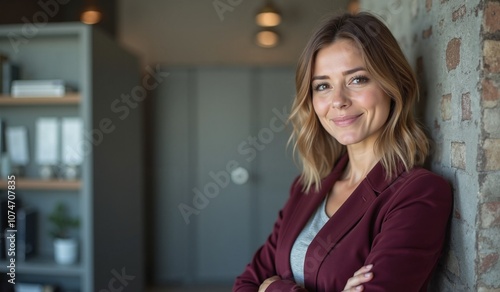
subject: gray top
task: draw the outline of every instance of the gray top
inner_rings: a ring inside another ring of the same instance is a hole
[[[307,250],[310,244],[314,238],[321,229],[326,223],[329,219],[326,213],[325,207],[326,205],[326,197],[320,206],[319,206],[297,238],[292,248],[290,256],[290,262],[295,282],[300,285],[304,287],[304,274],[305,258]]]

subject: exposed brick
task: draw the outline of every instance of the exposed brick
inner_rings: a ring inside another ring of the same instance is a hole
[[[462,110],[462,121],[471,120],[472,116],[470,93],[471,92],[467,92],[462,95],[462,100],[461,104]]]
[[[499,258],[499,254],[497,253],[491,253],[484,255],[480,255],[479,272],[480,274],[484,274],[485,273],[490,269],[497,263]]]
[[[466,7],[467,6],[463,5],[461,7],[456,10],[452,13],[452,20],[455,21],[463,17],[466,13]]]
[[[481,205],[481,227],[483,228],[500,227],[500,202],[486,202]]]
[[[497,108],[490,108],[484,109],[483,116],[483,120],[484,130],[489,134],[489,138],[500,138],[500,107],[495,107]]]
[[[492,199],[500,200],[500,172],[485,172],[480,175],[481,179],[480,180],[480,193],[482,197],[487,198],[491,200]]]
[[[481,158],[481,163],[482,165],[481,170],[486,171],[491,171],[500,170],[500,139],[491,139],[489,138],[484,140],[482,147],[484,152]]]
[[[484,22],[485,32],[488,32],[493,33],[499,31],[500,31],[500,3],[498,2],[489,1],[486,5],[486,7],[484,13]]]
[[[500,292],[500,288],[485,287],[481,286],[480,286],[477,291],[480,292]]]
[[[456,68],[460,62],[460,55],[461,39],[459,38],[452,38],[448,43],[446,51],[446,63],[448,70],[448,71],[452,70]]]
[[[485,40],[484,43],[483,51],[484,59],[484,67],[486,71],[493,73],[500,73],[500,41],[490,40]]]
[[[426,11],[429,12],[431,11],[432,7],[432,0],[426,0]]]
[[[482,106],[487,108],[494,107],[497,105],[500,99],[500,91],[499,86],[496,85],[493,80],[486,78],[482,80]]]
[[[479,261],[479,273],[482,274],[486,273],[492,267],[498,262],[498,259],[499,257],[497,253],[491,253],[484,255],[480,256]]]
[[[496,238],[496,236],[492,236],[492,230],[491,228],[485,229],[481,229],[479,225],[478,228],[477,235],[478,245],[478,250],[483,251],[487,251],[496,250],[498,246],[498,242],[500,242],[500,238]]]
[[[499,257],[497,253],[490,253],[488,254],[479,256],[479,273],[482,274],[486,273],[490,269],[498,262],[498,259]]]
[[[423,39],[428,39],[432,34],[432,26],[430,26],[430,27],[422,32],[422,35]]]
[[[466,166],[466,144],[463,142],[452,142],[451,145],[451,166],[456,168],[463,169],[465,170]]]
[[[451,99],[452,95],[451,94],[447,94],[442,96],[441,105],[441,116],[443,120],[450,120],[451,118],[452,113],[451,106]]]

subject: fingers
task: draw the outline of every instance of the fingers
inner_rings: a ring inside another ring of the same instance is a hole
[[[364,266],[354,273],[354,276],[357,276],[363,273],[365,273],[369,271],[370,271],[373,266],[371,263],[370,265]]]
[[[269,285],[273,283],[273,282],[282,279],[278,276],[277,275],[270,277],[263,281],[263,282],[260,286],[258,290],[258,292],[262,292],[266,290]]]
[[[347,292],[350,291],[363,291],[364,289],[363,285],[362,284],[367,282],[371,280],[373,277],[373,273],[369,271],[372,269],[373,265],[366,265],[368,266],[364,266],[354,273],[353,277],[349,278],[343,291]]]

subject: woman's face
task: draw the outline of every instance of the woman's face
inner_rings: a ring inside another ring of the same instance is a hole
[[[372,147],[389,116],[391,99],[367,71],[360,50],[352,40],[340,39],[318,51],[314,65],[312,80],[312,85],[313,106],[316,114],[324,129],[340,143],[344,145],[357,145],[367,147]]]

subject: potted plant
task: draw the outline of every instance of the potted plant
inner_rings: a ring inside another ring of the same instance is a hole
[[[70,234],[71,229],[79,227],[79,219],[70,217],[66,207],[63,203],[58,203],[48,218],[53,226],[50,232],[51,235],[54,239],[54,254],[56,263],[63,264],[72,264],[76,262],[77,258],[77,243],[76,239],[71,237]]]

